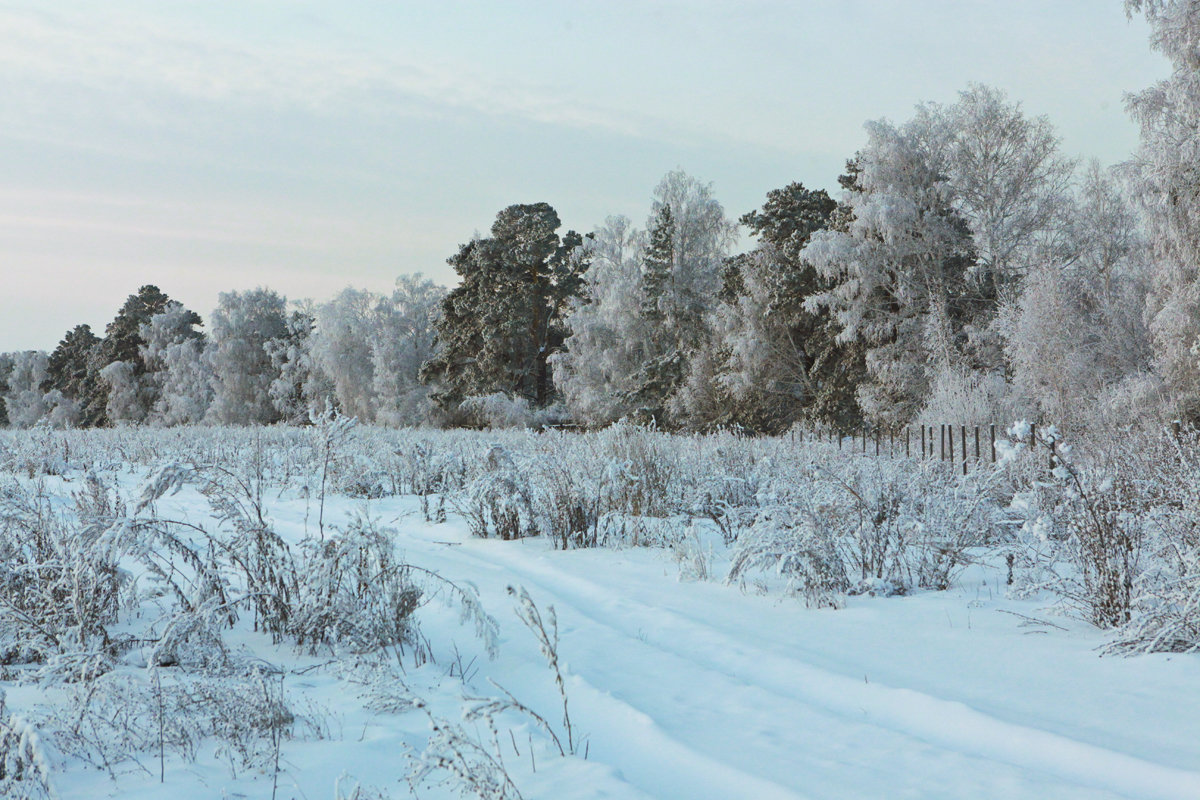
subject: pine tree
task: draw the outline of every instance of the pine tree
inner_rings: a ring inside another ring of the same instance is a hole
[[[461,246],[459,252],[447,261],[461,277],[461,283],[445,298],[437,328],[437,354],[421,368],[422,381],[436,383],[434,398],[444,408],[456,406],[465,397],[499,392],[527,400],[536,407],[545,406],[555,398],[548,358],[561,347],[565,334],[561,319],[570,300],[579,294],[587,264],[581,245],[584,238],[572,230],[559,237],[560,219],[552,207],[545,203],[509,206],[498,214],[489,238],[477,239]]]
[[[675,220],[669,204],[663,203],[652,217],[647,246],[641,262],[641,295],[639,307],[643,319],[650,330],[658,330],[661,334],[647,340],[640,369],[627,392],[642,418],[665,424],[665,407],[668,399],[680,385],[684,376],[684,355],[679,341],[671,334],[682,333],[681,326],[685,325],[682,310],[688,299],[680,296],[676,283]]]
[[[95,352],[101,341],[92,331],[89,325],[81,324],[66,333],[50,356],[47,366],[47,377],[42,388],[45,393],[57,389],[67,398],[79,402],[84,402],[90,397],[96,394],[99,377],[95,369]]]
[[[668,318],[668,311],[675,299],[670,292],[674,266],[674,222],[670,206],[663,204],[655,217],[649,231],[649,241],[642,259],[641,301],[640,306],[643,317],[652,324],[663,324]]]

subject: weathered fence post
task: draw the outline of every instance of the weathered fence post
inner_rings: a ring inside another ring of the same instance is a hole
[[[905,457],[908,458],[910,457],[910,428],[906,426],[905,431]]]
[[[996,464],[996,446],[995,425],[991,423],[990,429],[991,462]]]
[[[962,461],[962,471],[965,476],[968,468],[967,459],[966,425],[960,425],[960,438]]]

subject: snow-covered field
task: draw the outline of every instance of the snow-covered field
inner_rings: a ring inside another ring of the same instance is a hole
[[[552,538],[480,539],[449,503],[444,523],[423,499],[404,491],[367,499],[336,492],[318,495],[321,458],[311,458],[303,481],[267,483],[261,497],[266,523],[293,547],[368,523],[393,541],[399,563],[434,572],[479,600],[466,622],[452,589],[414,572],[412,580],[423,588],[415,639],[371,650],[339,643],[310,647],[252,630],[255,616],[244,608],[236,625],[221,632],[230,659],[200,690],[196,670],[158,657],[152,635],[163,636],[163,594],[126,549],[121,564],[138,575],[139,594],[110,632],[135,634],[105,675],[89,680],[10,657],[2,673],[9,727],[24,725],[26,764],[42,760],[60,798],[343,797],[734,798],[1200,798],[1200,655],[1100,656],[1108,634],[1054,611],[1049,597],[1009,598],[1004,557],[981,547],[945,592],[915,589],[903,596],[843,596],[841,609],[809,608],[768,572],[731,585],[724,582],[733,553],[710,522],[681,523],[687,545],[556,548]],[[39,486],[60,511],[87,483],[77,454],[61,456],[62,440],[35,447],[9,440],[9,485]],[[179,440],[156,433],[120,463],[101,461],[140,440],[132,434],[91,461],[127,505],[111,516],[134,519],[138,497]],[[182,478],[142,513],[195,525],[189,542],[222,528],[201,483]],[[221,685],[232,687],[222,736],[172,734],[173,702],[212,696]],[[118,726],[125,713],[142,733],[138,744],[116,743],[97,714]],[[272,703],[289,710],[280,725],[237,726]],[[6,754],[12,796],[43,796],[40,783],[12,781],[13,749]],[[42,453],[49,470],[19,470],[15,451]],[[476,629],[481,610],[496,623],[494,655]],[[550,648],[517,613],[540,615]],[[338,485],[364,468],[342,464]],[[558,690],[553,656],[564,680]]]

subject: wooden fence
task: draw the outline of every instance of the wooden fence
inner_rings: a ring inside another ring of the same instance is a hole
[[[832,429],[819,430],[805,434],[819,441],[837,442],[839,449],[860,448],[863,454],[930,458],[935,458],[955,464],[960,463],[964,475],[971,466],[995,463],[997,459],[996,440],[996,425],[976,426],[942,424],[938,426],[909,426],[897,431],[863,427],[857,432],[849,432]],[[1037,425],[1030,425],[1029,441],[1032,450],[1037,444]],[[1055,444],[1049,441],[1049,465],[1052,470],[1055,465]]]

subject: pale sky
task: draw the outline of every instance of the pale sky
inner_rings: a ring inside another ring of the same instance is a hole
[[[456,278],[444,260],[508,204],[547,201],[557,209],[566,229],[591,230],[613,213],[645,222],[652,189],[664,173],[678,166],[707,183],[734,218],[760,205],[768,191],[796,180],[833,192],[843,163],[864,142],[863,121],[884,117],[903,122],[919,101],[952,102],[969,81],[997,85],[1030,114],[1050,116],[1068,153],[1118,163],[1136,147],[1137,130],[1124,111],[1123,96],[1167,75],[1166,61],[1149,51],[1144,21],[1127,21],[1120,0],[838,0],[711,2],[285,2],[136,0],[0,2],[0,350],[51,349],[69,328],[86,321],[100,335],[127,295],[150,282],[206,317],[222,291],[268,286],[291,298],[327,299],[347,285],[389,292],[398,274],[419,271],[449,286]]]

